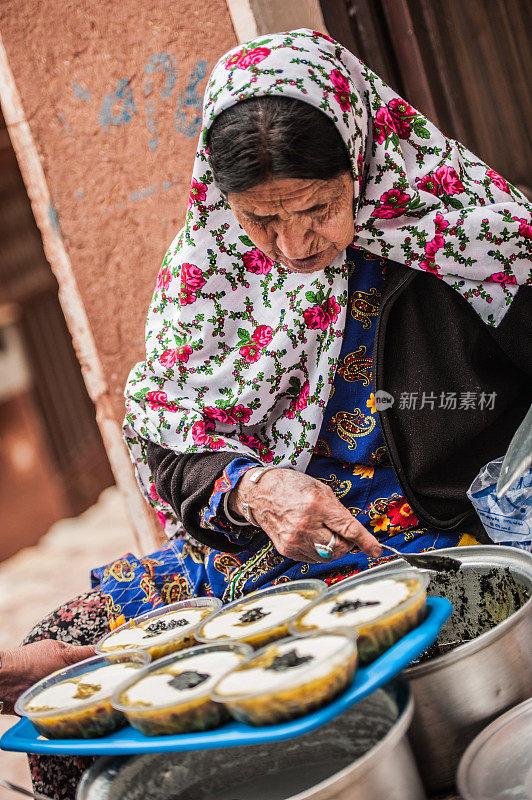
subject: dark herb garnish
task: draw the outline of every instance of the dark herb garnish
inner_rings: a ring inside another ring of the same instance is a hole
[[[145,630],[150,637],[155,636],[163,632],[188,625],[189,624],[187,620],[183,618],[179,619],[175,619],[167,621],[161,620],[156,621],[146,626]]]
[[[294,649],[281,656],[276,656],[270,665],[264,669],[280,672],[296,667],[313,659],[312,655],[301,656],[296,653],[298,652]]]
[[[210,677],[209,674],[201,673],[194,671],[184,671],[171,679],[169,685],[178,690],[184,690],[193,688],[199,685],[205,681]]]
[[[346,600],[336,602],[335,606],[331,609],[330,613],[342,613],[350,611],[356,611],[360,608],[368,606],[372,606],[379,605],[381,601],[364,601],[356,599],[352,600]]]
[[[260,607],[250,609],[242,614],[239,618],[239,624],[249,624],[257,621],[265,617],[271,613],[263,611]]]

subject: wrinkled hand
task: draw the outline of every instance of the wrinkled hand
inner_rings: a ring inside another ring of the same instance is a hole
[[[4,713],[13,713],[13,709],[16,699],[30,686],[42,678],[57,670],[73,664],[95,655],[95,648],[91,646],[76,646],[59,641],[46,639],[11,650],[1,652],[0,685],[0,698],[4,703]]]
[[[243,517],[242,501],[248,503],[258,524],[267,534],[280,554],[296,561],[324,562],[339,558],[354,549],[360,549],[373,558],[380,556],[382,549],[375,537],[364,528],[339,501],[330,488],[316,479],[303,473],[288,469],[277,469],[266,472],[255,486],[249,481],[250,469],[244,475],[229,496],[229,508],[235,513]],[[331,559],[321,559],[317,553],[313,543],[328,544],[334,532],[336,538]]]

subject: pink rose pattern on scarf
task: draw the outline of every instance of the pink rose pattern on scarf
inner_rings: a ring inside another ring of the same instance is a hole
[[[389,190],[382,194],[379,200],[379,205],[372,211],[372,216],[384,219],[399,217],[403,215],[411,199],[409,195],[397,188]]]
[[[326,330],[330,325],[335,323],[341,310],[340,306],[337,302],[335,297],[327,299],[322,305],[316,305],[311,308],[304,311],[303,315],[306,324],[308,328]]]
[[[435,265],[435,260],[437,251],[444,247],[445,241],[443,234],[449,224],[440,214],[437,214],[435,218],[435,228],[436,230],[434,238],[429,241],[425,246],[425,256],[420,263],[421,268],[438,275],[438,269]]]
[[[193,303],[197,298],[197,292],[205,285],[206,281],[203,277],[201,270],[195,265],[187,263],[183,263],[181,270],[181,288],[180,301],[181,305],[187,305]]]
[[[460,194],[466,190],[454,168],[446,166],[441,166],[433,173],[425,176],[417,182],[418,188],[431,193],[438,197]],[[495,184],[500,188],[499,184]]]
[[[243,261],[247,270],[250,272],[257,274],[267,274],[271,271],[274,262],[267,256],[256,248],[243,254]]]
[[[406,139],[410,136],[412,129],[412,124],[418,119],[416,124],[417,128],[416,132],[419,136],[421,129],[425,130],[422,117],[405,101],[398,97],[395,98],[386,105],[381,106],[377,111],[373,120],[373,127],[375,139],[378,144],[382,144],[384,142],[395,133],[399,139]]]
[[[248,49],[244,48],[231,56],[226,62],[225,67],[228,70],[235,68],[244,70],[261,62],[270,54],[270,50],[268,48],[255,46]]]
[[[336,90],[334,97],[339,104],[342,111],[348,111],[351,107],[349,83],[347,79],[342,73],[335,69],[330,74],[330,78]]]
[[[286,414],[287,418],[294,419],[296,416],[296,412],[305,409],[308,404],[310,386],[307,380],[302,387],[299,380],[295,378],[291,378],[291,391],[289,392],[293,397],[290,403],[289,409]]]
[[[221,110],[243,99],[264,93],[290,96],[312,104],[330,117],[343,137],[354,169],[355,245],[371,253],[433,274],[459,292],[488,324],[499,324],[520,285],[531,281],[532,221],[527,198],[460,144],[447,138],[353,55],[327,36],[316,32],[301,30],[265,36],[229,52],[217,63],[205,90],[204,121],[192,177],[186,222],[163,260],[147,322],[146,359],[132,369],[126,390],[127,408],[124,432],[141,487],[148,498],[152,482],[144,450],[146,438],[183,453],[222,449],[271,463],[306,469],[328,399],[344,329],[347,298],[347,268],[342,254],[324,271],[307,275],[292,273],[263,254],[242,231],[212,179],[206,146],[206,130]],[[168,519],[166,531],[169,536],[180,529],[171,509],[161,499],[151,498],[152,505]]]
[[[195,204],[199,204],[204,202],[206,198],[207,186],[193,178],[191,182],[189,197],[189,201],[188,208],[189,208]]]
[[[520,235],[528,239],[532,239],[532,216],[528,222],[526,219],[520,219],[518,220],[520,224],[519,227],[519,231]]]

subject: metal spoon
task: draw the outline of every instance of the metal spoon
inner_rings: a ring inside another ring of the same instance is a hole
[[[400,557],[413,567],[441,572],[456,572],[462,567],[462,562],[457,559],[434,553],[412,554],[399,551],[390,546],[380,542],[381,546]]]
[[[5,780],[0,779],[0,785],[14,792],[17,792],[27,797],[35,798],[35,800],[53,800],[49,797],[38,793],[34,793],[22,787]]]

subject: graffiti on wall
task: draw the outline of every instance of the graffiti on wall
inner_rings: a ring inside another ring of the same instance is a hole
[[[153,151],[157,150],[159,137],[158,128],[158,118],[160,114],[170,112],[173,116],[175,129],[188,138],[193,138],[198,134],[201,122],[202,94],[199,90],[199,85],[206,76],[207,62],[203,59],[198,61],[189,75],[184,91],[177,93],[178,66],[175,58],[170,53],[156,53],[148,59],[141,72],[142,82],[140,86],[135,86],[132,79],[125,77],[117,81],[113,90],[105,93],[98,109],[98,123],[107,134],[114,127],[128,125],[133,119],[143,119],[146,127],[148,147]],[[73,83],[72,87],[75,97],[82,102],[91,102],[91,91],[78,83]],[[156,83],[162,84],[156,90]]]
[[[152,54],[141,69],[134,71],[133,77],[123,77],[99,91],[83,80],[71,81],[70,107],[57,110],[55,117],[58,126],[75,139],[81,136],[88,142],[90,133],[97,131],[109,134],[135,125],[142,135],[135,140],[144,138],[147,148],[154,153],[158,150],[160,136],[168,136],[172,128],[179,134],[189,139],[197,138],[201,125],[203,90],[202,83],[207,75],[208,62],[204,59],[198,60],[190,71],[179,71],[177,58],[166,52]],[[156,183],[128,188],[119,201],[99,206],[100,214],[107,215],[124,209],[132,202],[145,200],[184,182],[182,176],[173,172],[162,175],[163,179]],[[49,208],[49,218],[52,229],[57,236],[61,236],[60,221],[61,205],[55,197]],[[86,202],[90,194],[85,186],[77,186],[73,195],[76,201]],[[77,122],[82,122],[82,130]]]

